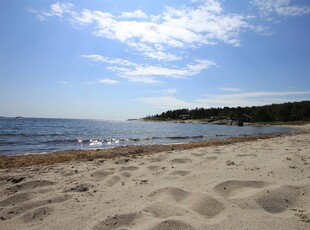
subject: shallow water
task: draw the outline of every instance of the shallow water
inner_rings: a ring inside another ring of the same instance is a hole
[[[0,118],[0,155],[8,155],[24,153],[38,153],[74,149],[108,148],[117,146],[136,145],[161,144],[186,143],[196,141],[202,141],[216,139],[222,139],[244,135],[249,135],[275,133],[293,132],[291,128],[245,126],[241,127],[235,126],[206,125],[198,124],[163,123],[155,122],[136,122],[114,121],[76,119],[53,119],[31,118],[16,119],[14,118]]]

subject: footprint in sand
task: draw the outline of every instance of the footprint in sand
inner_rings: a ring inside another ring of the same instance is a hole
[[[86,184],[82,184],[78,185],[72,188],[68,189],[64,191],[65,193],[70,192],[85,192],[89,190],[91,186],[92,185]]]
[[[205,159],[207,162],[216,160],[217,158],[217,156],[208,156],[210,157],[206,157]]]
[[[41,207],[33,211],[31,211],[22,216],[23,221],[27,223],[30,222],[41,220],[52,213],[53,212],[53,208],[49,207]]]
[[[5,209],[4,210],[0,212],[0,214],[4,221],[20,215],[32,209],[40,207],[45,205],[49,205],[51,204],[64,202],[70,199],[73,196],[69,195],[66,194],[61,196],[50,199],[37,201],[26,203],[24,203],[17,205],[12,206],[11,208]]]
[[[125,178],[131,177],[131,173],[127,171],[125,171],[121,173],[121,176]]]
[[[157,165],[156,165],[152,165],[147,167],[150,171],[157,171],[162,167]]]
[[[28,192],[24,192],[26,193],[22,193],[11,196],[5,199],[0,202],[0,206],[9,206],[14,205],[25,202],[32,199],[34,197],[32,193]]]
[[[207,219],[215,217],[219,214],[225,209],[224,205],[214,198],[207,195],[206,194],[190,192],[184,190],[176,187],[166,187],[168,188],[163,188],[156,190],[148,196],[153,197],[157,200],[163,202],[167,204],[171,203],[173,201],[178,204],[188,207],[190,210],[194,211]]]
[[[139,169],[139,168],[135,166],[131,166],[125,167],[122,166],[119,170],[120,172],[125,171],[135,171]]]
[[[189,224],[179,220],[168,219],[170,220],[166,220],[162,221],[156,225],[152,228],[149,230],[172,230],[176,229],[181,230],[192,230],[196,229],[194,228],[190,225]]]
[[[170,175],[185,176],[191,173],[190,171],[176,170],[178,171],[174,171],[170,173]]]
[[[247,181],[233,180],[229,180],[231,181],[226,181],[219,184],[214,187],[214,190],[219,194],[225,197],[232,197],[238,195],[239,195],[243,192],[246,192],[250,190],[251,189],[259,189],[264,187],[268,185],[270,185],[271,184],[266,182],[260,181]]]
[[[111,187],[117,184],[121,179],[122,178],[118,176],[114,176],[106,182],[106,185],[109,187]]]
[[[103,179],[110,175],[112,175],[114,172],[114,170],[98,170],[100,171],[96,171],[91,174],[91,177],[93,177],[97,179]]]
[[[25,182],[21,184],[16,185],[7,189],[8,191],[16,193],[16,192],[24,190],[31,189],[39,188],[47,186],[51,186],[55,184],[56,183],[51,181],[45,180],[33,180],[35,181],[31,181]]]
[[[126,214],[116,215],[115,216],[108,218],[101,222],[96,225],[93,229],[96,230],[110,230],[118,229],[122,227],[134,226],[135,222],[140,216],[140,214],[136,213],[130,213]]]
[[[152,163],[161,162],[167,159],[165,158],[167,157],[151,157],[153,158],[149,158],[148,161]]]
[[[255,154],[236,154],[237,157],[249,157],[247,156],[253,157],[257,157],[257,155]]]
[[[172,163],[176,163],[181,164],[186,163],[192,161],[190,159],[186,158],[176,158],[169,161]]]
[[[206,154],[204,153],[191,153],[191,155],[198,157],[202,157]]]
[[[294,186],[282,186],[282,187],[271,190],[267,192],[265,190],[264,192],[253,197],[256,203],[263,209],[267,212],[272,213],[280,213],[286,211],[288,208],[293,206],[299,198],[300,194],[299,188]]]
[[[214,190],[221,195],[225,197],[233,198],[232,201],[236,204],[243,209],[254,209],[261,208],[265,211],[272,214],[284,212],[295,204],[299,198],[304,192],[301,188],[293,186],[289,186],[285,185],[278,188],[273,188],[267,189],[266,186],[270,186],[272,184],[267,182],[259,181],[226,181],[214,187]]]
[[[156,218],[168,218],[174,216],[184,216],[189,211],[179,206],[163,203],[156,203],[147,207],[143,210],[144,212],[149,213]]]

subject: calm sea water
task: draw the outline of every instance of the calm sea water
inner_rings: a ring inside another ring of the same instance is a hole
[[[216,139],[222,139],[244,135],[274,133],[293,132],[292,129],[276,127],[232,126],[209,125],[193,124],[166,123],[150,122],[125,122],[94,120],[70,119],[48,119],[26,118],[21,119],[9,118],[0,118],[0,155],[10,155],[24,153],[39,153],[73,149],[109,148],[118,146],[158,144],[183,143]]]

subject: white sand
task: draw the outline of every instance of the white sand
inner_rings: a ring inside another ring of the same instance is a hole
[[[122,158],[111,160],[96,160],[89,162],[73,162],[56,164],[49,166],[34,166],[16,169],[5,169],[0,171],[0,229],[150,229],[310,229],[310,127],[306,126],[307,133],[250,142],[240,143],[217,147],[211,147],[161,153],[137,158]],[[19,183],[18,178],[26,177]]]

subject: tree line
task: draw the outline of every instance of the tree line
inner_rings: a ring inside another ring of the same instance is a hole
[[[286,121],[310,121],[310,101],[302,101],[300,102],[291,102],[280,104],[274,104],[262,106],[242,107],[236,107],[210,108],[206,109],[204,108],[186,109],[186,108],[174,110],[169,110],[160,114],[152,115],[146,117],[145,119],[154,120],[160,120],[179,119],[186,114],[188,118],[195,119],[222,119],[224,118],[235,119],[238,117],[245,115],[251,117],[253,122],[263,122]]]

